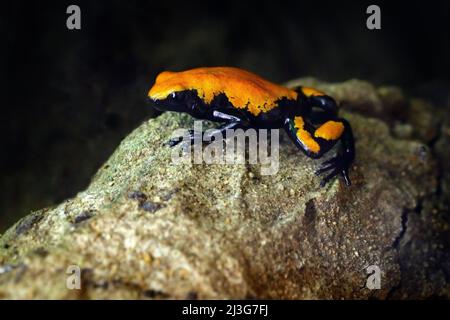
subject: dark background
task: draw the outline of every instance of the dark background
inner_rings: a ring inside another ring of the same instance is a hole
[[[341,81],[351,78],[366,79],[376,84],[399,85],[409,95],[425,97],[443,107],[449,104],[450,70],[450,1],[369,1],[289,1],[228,1],[221,3],[217,1],[72,1],[18,1],[2,2],[0,17],[1,48],[0,53],[1,120],[0,195],[0,232],[31,210],[57,203],[86,187],[92,175],[128,133],[142,122],[156,114],[145,103],[146,94],[158,72],[166,69],[175,71],[198,66],[230,65],[245,68],[277,82],[303,76],[312,76],[329,81]],[[369,31],[366,27],[366,9],[369,4],[379,4],[382,15],[382,30]],[[71,4],[80,5],[82,14],[80,31],[69,31],[66,27],[66,7]]]

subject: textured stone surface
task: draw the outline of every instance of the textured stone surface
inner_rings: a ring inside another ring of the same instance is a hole
[[[353,184],[349,189],[338,179],[323,188],[319,188],[319,180],[313,173],[321,162],[305,158],[282,133],[279,173],[272,176],[261,176],[259,165],[200,165],[171,163],[171,149],[161,146],[176,128],[192,126],[193,119],[185,115],[167,113],[142,124],[125,139],[92,179],[90,186],[75,197],[53,207],[34,212],[9,229],[0,239],[0,298],[285,298],[294,299],[341,298],[421,298],[449,296],[448,217],[448,177],[443,169],[448,157],[448,126],[435,122],[434,108],[420,100],[406,100],[399,89],[387,87],[377,88],[366,82],[353,80],[338,84],[320,83],[313,79],[304,79],[290,83],[315,84],[341,101],[345,117],[352,123],[356,139],[357,157],[351,173]],[[382,271],[381,290],[366,289],[366,267],[377,264]],[[82,271],[82,290],[66,289],[67,267],[78,265]]]

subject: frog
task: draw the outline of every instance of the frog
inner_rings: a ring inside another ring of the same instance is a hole
[[[351,186],[349,171],[356,156],[353,131],[349,122],[338,115],[339,108],[336,100],[322,91],[308,86],[297,86],[292,88],[274,83],[254,73],[235,67],[201,67],[178,72],[164,71],[158,74],[147,95],[152,104],[157,110],[186,113],[197,119],[213,121],[221,124],[214,130],[209,130],[207,140],[221,133],[223,137],[227,130],[246,129],[283,129],[298,149],[309,158],[318,159],[325,155],[339,142],[339,147],[336,154],[321,164],[315,174],[322,177],[319,185],[323,187],[336,176],[341,176],[346,186]],[[183,140],[181,136],[170,140],[167,145],[173,147]],[[196,133],[190,129],[188,143],[194,143]]]

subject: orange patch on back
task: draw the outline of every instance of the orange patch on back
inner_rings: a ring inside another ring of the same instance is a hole
[[[302,117],[298,116],[294,118],[294,127],[298,129],[297,132],[297,136],[300,141],[312,152],[317,153],[320,151],[320,145],[316,142],[308,131],[304,130],[304,121]]]
[[[316,138],[317,137],[322,138],[328,140],[335,140],[339,138],[342,134],[344,130],[344,125],[340,122],[332,121],[328,121],[322,125],[316,130],[314,134]]]
[[[200,68],[179,72],[170,72],[166,71],[159,74],[154,85],[149,91],[148,96],[153,99],[164,99],[170,94],[177,91],[190,90],[197,90],[199,97],[206,103],[210,103],[214,98],[214,96],[224,93],[235,108],[245,108],[255,116],[262,112],[269,111],[277,106],[276,101],[282,98],[295,100],[298,97],[295,91],[270,82],[250,72],[236,68],[228,67],[213,67],[211,68]]]
[[[307,97],[314,96],[321,96],[325,95],[325,93],[321,91],[314,88],[306,87],[302,87],[302,91]]]
[[[166,71],[161,72],[156,78],[156,82],[155,80],[156,83],[161,82],[169,78],[174,75],[174,72]]]

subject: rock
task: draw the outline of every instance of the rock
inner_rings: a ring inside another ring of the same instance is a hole
[[[99,170],[86,190],[54,207],[37,211],[13,225],[0,239],[0,298],[72,298],[76,299],[123,298],[163,299],[172,298],[224,299],[265,298],[288,299],[368,299],[449,297],[448,214],[448,189],[441,184],[449,179],[441,169],[448,157],[448,140],[428,139],[426,134],[394,136],[390,118],[402,105],[405,125],[422,125],[421,132],[440,131],[429,112],[425,122],[415,118],[410,109],[421,110],[422,100],[415,100],[415,106],[396,88],[376,88],[369,83],[356,80],[339,84],[327,84],[309,79],[344,103],[342,113],[352,124],[356,139],[357,158],[351,173],[353,185],[348,189],[339,178],[324,188],[319,188],[319,180],[313,173],[321,162],[305,158],[281,133],[280,166],[277,175],[260,175],[260,165],[212,165],[174,164],[171,160],[171,149],[163,145],[175,129],[192,127],[193,119],[185,115],[166,113],[141,125],[128,136]],[[376,265],[381,269],[381,287],[377,290],[367,288],[367,267]],[[80,269],[81,289],[68,289],[67,282],[76,268]]]

